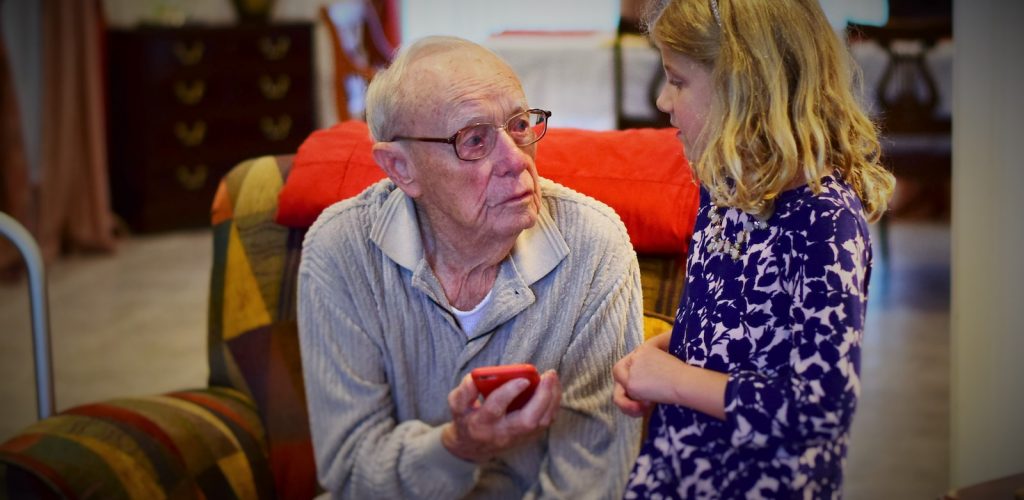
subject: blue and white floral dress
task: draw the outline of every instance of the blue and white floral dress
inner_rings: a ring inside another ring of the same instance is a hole
[[[687,266],[686,283],[671,338],[670,352],[689,364],[729,374],[725,396],[726,418],[725,422],[686,407],[660,404],[653,410],[646,439],[628,482],[625,498],[835,498],[839,496],[851,422],[860,390],[859,367],[871,263],[870,237],[859,198],[847,183],[828,176],[818,196],[805,186],[782,193],[776,200],[773,215],[762,224],[740,210],[715,207],[703,189]],[[718,241],[741,242],[735,256]]]

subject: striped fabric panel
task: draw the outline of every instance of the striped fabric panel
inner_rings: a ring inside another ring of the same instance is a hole
[[[638,257],[641,276],[644,310],[650,312],[674,318],[685,280],[685,262],[679,256],[642,254]]]
[[[251,394],[248,382],[238,368],[227,348],[228,340],[268,326],[282,319],[281,304],[291,302],[281,296],[291,288],[289,284],[298,269],[292,270],[290,261],[298,261],[297,251],[293,257],[288,243],[292,233],[274,222],[277,196],[289,170],[290,161],[279,161],[274,157],[267,156],[245,161],[233,168],[222,180],[212,211],[214,215],[214,258],[211,282],[209,316],[210,386],[230,386]]]
[[[241,390],[254,401],[266,431],[270,460],[276,491],[284,498],[309,498],[317,492],[317,485],[298,347],[296,313],[296,279],[305,228],[285,228],[275,222],[277,199],[291,166],[291,158],[266,156],[242,162],[223,178],[212,212],[214,227],[214,263],[211,281],[209,323],[210,386],[226,385]]]
[[[0,446],[0,481],[6,486],[0,497],[15,498],[43,498],[50,496],[69,498],[272,498],[274,494],[265,436],[253,403],[240,392],[226,388],[212,388],[207,390],[187,391],[152,397],[119,399],[76,407],[35,424]]]

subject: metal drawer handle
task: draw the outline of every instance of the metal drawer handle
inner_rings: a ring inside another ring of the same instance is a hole
[[[191,66],[200,62],[203,56],[205,47],[203,41],[196,41],[191,44],[180,41],[176,41],[173,46],[173,52],[181,64],[187,66]]]
[[[200,164],[192,168],[182,165],[178,165],[175,171],[177,180],[184,189],[190,191],[196,191],[201,189],[205,184],[208,174],[208,167],[204,164]]]
[[[268,61],[273,61],[280,60],[286,56],[289,50],[291,41],[288,36],[281,36],[275,37],[265,36],[260,38],[259,43],[260,50]]]
[[[290,77],[286,73],[274,78],[268,75],[261,75],[259,79],[259,86],[264,97],[270,100],[278,100],[286,96],[290,87]]]
[[[202,80],[196,80],[190,83],[179,81],[175,82],[174,89],[176,96],[181,103],[188,105],[193,105],[202,100],[205,92],[205,82]]]
[[[192,147],[200,145],[203,142],[207,128],[205,121],[201,120],[197,120],[191,127],[184,122],[180,121],[176,122],[174,129],[175,135],[182,144],[187,147]]]
[[[286,115],[282,115],[276,120],[267,116],[262,117],[260,121],[260,126],[263,133],[266,138],[272,141],[278,141],[288,137],[292,124],[292,120],[290,116]]]

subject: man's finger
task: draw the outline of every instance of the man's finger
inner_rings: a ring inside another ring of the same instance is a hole
[[[511,402],[529,386],[529,381],[524,378],[518,378],[509,381],[503,384],[488,395],[485,400],[481,408],[489,415],[497,419],[503,418],[508,411],[508,407]]]
[[[467,374],[458,386],[449,393],[448,398],[450,408],[456,415],[460,415],[464,414],[472,409],[479,394],[475,386],[472,381],[471,376]]]

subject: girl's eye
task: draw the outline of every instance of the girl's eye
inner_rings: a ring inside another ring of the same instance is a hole
[[[679,89],[683,87],[684,81],[679,78],[665,68],[664,74],[666,83],[674,88]]]

